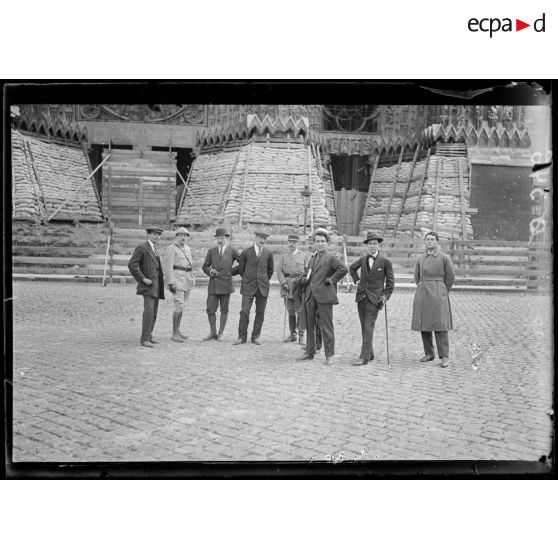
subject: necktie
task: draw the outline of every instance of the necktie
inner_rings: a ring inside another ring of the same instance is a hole
[[[223,255],[223,249],[221,246],[219,249],[219,255],[221,259]]]

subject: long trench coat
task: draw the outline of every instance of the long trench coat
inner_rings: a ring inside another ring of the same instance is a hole
[[[453,285],[455,277],[453,265],[449,256],[438,249],[434,254],[425,254],[419,257],[415,269],[414,278],[417,288],[413,301],[412,330],[417,331],[447,331],[453,329],[452,315],[449,297],[449,292]]]

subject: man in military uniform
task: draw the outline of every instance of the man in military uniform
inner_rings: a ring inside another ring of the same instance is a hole
[[[147,236],[147,241],[136,247],[128,264],[129,270],[138,283],[137,288],[137,294],[144,296],[144,308],[142,320],[142,330],[140,343],[143,347],[152,348],[156,342],[152,335],[157,316],[159,299],[164,299],[164,285],[161,261],[155,250],[155,246],[164,229],[154,227],[146,228]]]
[[[224,228],[217,228],[215,234],[216,246],[209,249],[202,267],[203,272],[209,276],[208,293],[206,307],[210,328],[210,334],[203,341],[216,340],[222,340],[228,317],[230,295],[234,290],[232,277],[238,274],[238,266],[233,267],[234,261],[238,262],[240,258],[240,252],[232,248],[228,243],[230,236],[229,232]],[[216,327],[216,313],[220,306],[220,324],[218,333]]]
[[[186,243],[190,233],[186,228],[181,227],[175,231],[175,241],[167,247],[163,260],[164,283],[169,289],[173,296],[174,306],[174,310],[172,318],[173,327],[173,331],[171,339],[176,342],[182,342],[189,337],[180,333],[180,326],[185,304],[189,297],[191,289],[195,284],[191,252]]]
[[[238,271],[242,278],[241,287],[242,302],[238,330],[238,340],[233,344],[238,345],[246,343],[247,339],[250,311],[254,298],[256,303],[256,313],[251,338],[252,344],[261,345],[259,338],[261,333],[270,285],[269,281],[273,273],[274,267],[273,253],[264,246],[269,234],[257,230],[254,244],[241,252]]]
[[[299,343],[303,344],[304,331],[300,323],[300,313],[302,305],[302,301],[300,296],[297,297],[294,291],[294,286],[296,279],[304,276],[305,268],[309,260],[309,255],[303,252],[299,248],[299,236],[291,233],[288,237],[288,252],[279,256],[277,264],[277,276],[281,286],[281,291],[288,314],[290,335],[283,342],[296,342],[298,333]]]

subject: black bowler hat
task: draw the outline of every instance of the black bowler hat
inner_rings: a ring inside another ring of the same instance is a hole
[[[217,228],[214,235],[215,237],[222,236],[226,237],[230,237],[230,235],[226,228]]]
[[[372,232],[368,232],[366,237],[363,241],[363,243],[367,244],[371,241],[373,240],[377,240],[379,243],[383,242],[383,238],[381,237],[377,234]]]
[[[296,234],[289,234],[288,237],[288,241],[297,241],[297,243],[300,239],[298,235]]]
[[[146,227],[146,229],[145,229],[147,233],[154,233],[161,234],[165,231],[161,228],[157,227]]]

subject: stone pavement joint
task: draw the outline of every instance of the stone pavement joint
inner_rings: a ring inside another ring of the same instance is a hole
[[[438,360],[423,364],[420,334],[410,331],[413,291],[396,289],[388,304],[390,359],[388,367],[384,316],[378,316],[374,344],[376,359],[366,367],[349,366],[360,352],[360,328],[353,294],[339,293],[340,304],[334,307],[336,353],[334,366],[325,367],[323,353],[310,362],[295,362],[301,346],[282,342],[284,309],[278,289],[271,290],[261,337],[262,345],[234,346],[241,300],[238,292],[231,296],[229,320],[223,342],[202,342],[209,329],[205,310],[206,288],[193,288],[181,325],[190,338],[182,344],[172,343],[172,300],[161,301],[155,334],[160,342],[152,351],[139,347],[142,301],[132,285],[15,282],[13,286],[13,461],[136,461],[141,460],[202,461],[320,461],[408,459],[505,459],[534,461],[550,452],[553,424],[547,413],[552,406],[552,306],[550,296],[514,293],[455,292],[451,297],[455,328],[450,334],[450,366],[442,370]],[[475,341],[482,350],[479,370],[472,369],[471,345]]]

